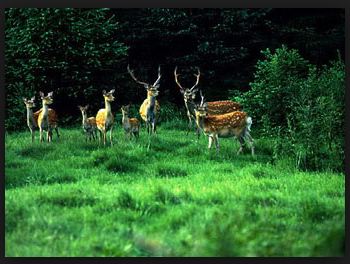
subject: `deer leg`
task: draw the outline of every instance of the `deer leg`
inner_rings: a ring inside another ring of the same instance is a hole
[[[246,135],[250,144],[250,147],[252,156],[256,155],[255,154],[254,144],[254,140],[250,134],[249,131],[246,131]]]
[[[99,134],[98,140],[99,142],[99,147],[101,144],[102,138],[102,134],[101,130],[98,130]]]
[[[217,153],[219,153],[220,147],[218,137],[218,135],[215,135],[214,139]]]
[[[237,153],[238,156],[243,150],[243,147],[244,141],[243,137],[240,136],[238,139],[240,144],[240,147]]]
[[[192,119],[190,115],[188,113],[187,115],[189,120],[188,127],[186,135],[188,135],[190,131],[192,128]]]
[[[34,142],[34,129],[32,128],[30,128],[31,135],[32,143]]]
[[[209,141],[208,146],[209,151],[210,150],[213,142],[213,138],[210,134],[208,137]]]
[[[43,140],[43,133],[42,128],[38,128],[40,129],[39,132],[40,142],[44,141]]]
[[[110,142],[111,146],[113,146],[112,137],[112,135],[113,127],[111,127],[109,135],[110,135]]]
[[[60,135],[57,127],[55,127],[55,129],[57,136],[58,140],[60,137]]]

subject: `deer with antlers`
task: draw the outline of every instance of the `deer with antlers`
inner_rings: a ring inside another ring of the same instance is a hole
[[[178,86],[179,87],[184,99],[185,105],[187,112],[187,116],[189,120],[188,128],[187,133],[188,134],[192,127],[192,122],[196,123],[195,108],[196,104],[195,103],[196,94],[198,90],[198,85],[201,72],[197,66],[197,74],[193,74],[196,78],[196,83],[190,88],[186,88],[181,85],[178,79],[179,74],[177,72],[177,66],[174,71],[175,81]],[[235,111],[241,110],[241,104],[227,100],[225,101],[219,101],[207,102],[207,110],[208,114],[212,115],[219,114],[223,114]],[[199,134],[200,136],[198,125],[196,129],[197,138],[199,138]]]
[[[40,91],[39,93],[42,100],[42,108],[33,114],[34,118],[36,121],[39,128],[40,136],[40,142],[44,142],[43,134],[45,130],[47,133],[47,141],[50,142],[52,141],[52,130],[55,129],[58,139],[60,135],[58,131],[57,121],[57,117],[56,112],[52,109],[47,106],[51,105],[53,102],[53,92],[49,92],[46,97],[43,92]]]
[[[91,139],[95,140],[97,136],[97,131],[96,118],[94,117],[87,117],[87,110],[89,107],[89,105],[84,106],[86,107],[80,106],[78,106],[82,114],[82,126],[84,131],[86,135],[86,142],[89,138],[89,141],[93,140]]]
[[[156,133],[156,126],[158,117],[160,110],[160,106],[156,98],[159,92],[158,89],[160,85],[159,84],[161,78],[160,69],[160,65],[158,68],[158,75],[157,79],[154,83],[153,85],[140,81],[135,77],[133,72],[128,65],[127,68],[128,71],[133,80],[139,84],[143,85],[144,87],[147,91],[147,98],[145,99],[140,107],[139,112],[141,117],[146,123],[147,131],[149,134]]]
[[[201,103],[195,107],[196,123],[209,138],[209,143],[208,148],[211,149],[212,144],[214,140],[217,152],[219,149],[219,143],[218,138],[221,137],[223,138],[228,137],[235,137],[239,139],[240,147],[237,153],[238,154],[242,153],[244,141],[246,139],[250,142],[251,153],[254,157],[254,150],[253,139],[250,134],[252,119],[247,113],[240,111],[236,111],[224,114],[216,115],[212,115],[208,114],[208,104],[204,101],[204,97],[200,90],[201,99]]]
[[[132,135],[133,136],[136,138],[138,138],[139,137],[140,123],[138,119],[136,118],[130,118],[129,115],[129,111],[130,105],[126,105],[121,107],[122,115],[122,125],[124,129],[126,135],[128,135],[130,139]]]
[[[100,133],[99,142],[100,144],[101,138],[103,135],[103,140],[104,146],[106,146],[106,142],[107,132],[110,131],[110,142],[111,146],[113,145],[112,140],[112,134],[114,122],[114,117],[111,110],[111,102],[113,102],[115,98],[114,98],[113,94],[115,90],[114,88],[107,93],[105,90],[102,91],[105,103],[105,108],[99,110],[96,116],[96,124],[98,129]]]

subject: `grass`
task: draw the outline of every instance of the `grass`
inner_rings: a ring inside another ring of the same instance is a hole
[[[202,136],[198,143],[194,132],[186,137],[186,125],[165,123],[158,129],[158,135],[152,139],[151,148],[147,150],[147,137],[143,129],[139,140],[126,140],[120,126],[114,130],[114,147],[98,147],[96,142],[86,142],[80,129],[61,129],[61,140],[48,144],[31,143],[29,132],[5,134],[5,256],[340,256],[344,254],[345,228],[345,175],[326,172],[299,172],[283,163],[272,164],[270,142],[256,138],[256,158],[251,157],[249,150],[237,157],[238,142],[228,139],[221,139],[221,154],[207,151],[207,139]]]

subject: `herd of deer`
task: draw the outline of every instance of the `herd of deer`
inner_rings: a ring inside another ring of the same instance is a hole
[[[198,104],[195,103],[195,98],[198,91],[198,86],[200,75],[199,69],[197,67],[196,82],[191,88],[186,88],[181,85],[178,79],[177,66],[174,71],[175,82],[179,87],[184,99],[185,106],[187,111],[187,116],[189,120],[187,134],[192,128],[195,121],[197,138],[199,138],[201,130],[209,139],[208,149],[212,147],[213,141],[218,152],[219,148],[218,137],[237,137],[240,143],[240,147],[237,154],[243,151],[244,142],[248,141],[253,156],[254,150],[253,139],[250,134],[250,128],[253,120],[242,109],[240,104],[229,100],[225,101],[205,102],[204,97],[200,90],[201,102]],[[34,142],[34,131],[38,126],[40,133],[40,142],[44,142],[44,132],[45,130],[48,143],[52,141],[52,131],[55,130],[59,139],[59,134],[57,124],[57,116],[55,111],[48,106],[53,103],[53,92],[48,93],[45,97],[44,93],[40,92],[40,96],[42,101],[42,108],[34,113],[32,109],[35,105],[35,96],[30,99],[23,98],[25,104],[27,109],[27,124],[31,133],[32,142]],[[83,129],[86,135],[86,140],[97,139],[97,131],[99,131],[99,143],[103,139],[103,144],[106,145],[107,132],[109,131],[110,140],[110,144],[113,145],[112,138],[112,133],[114,125],[114,117],[112,113],[111,104],[115,98],[113,95],[114,89],[108,92],[103,89],[103,95],[105,103],[105,108],[98,110],[96,117],[88,117],[87,113],[88,105],[84,107],[79,106],[82,116]],[[159,83],[161,78],[160,67],[158,67],[158,76],[156,81],[152,84],[140,81],[135,76],[128,64],[127,70],[134,81],[144,86],[147,91],[147,97],[143,102],[139,110],[141,118],[145,121],[147,130],[150,135],[156,132],[156,126],[160,111],[160,106],[156,98],[159,92]],[[139,137],[140,123],[138,119],[129,117],[129,105],[121,107],[122,115],[122,124],[126,135],[130,136]]]

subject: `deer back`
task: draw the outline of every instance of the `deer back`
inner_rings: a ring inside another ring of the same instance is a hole
[[[208,107],[208,114],[212,115],[223,114],[232,112],[236,111],[240,111],[242,108],[240,104],[238,103],[227,100],[225,101],[219,101],[209,102],[207,103]]]

